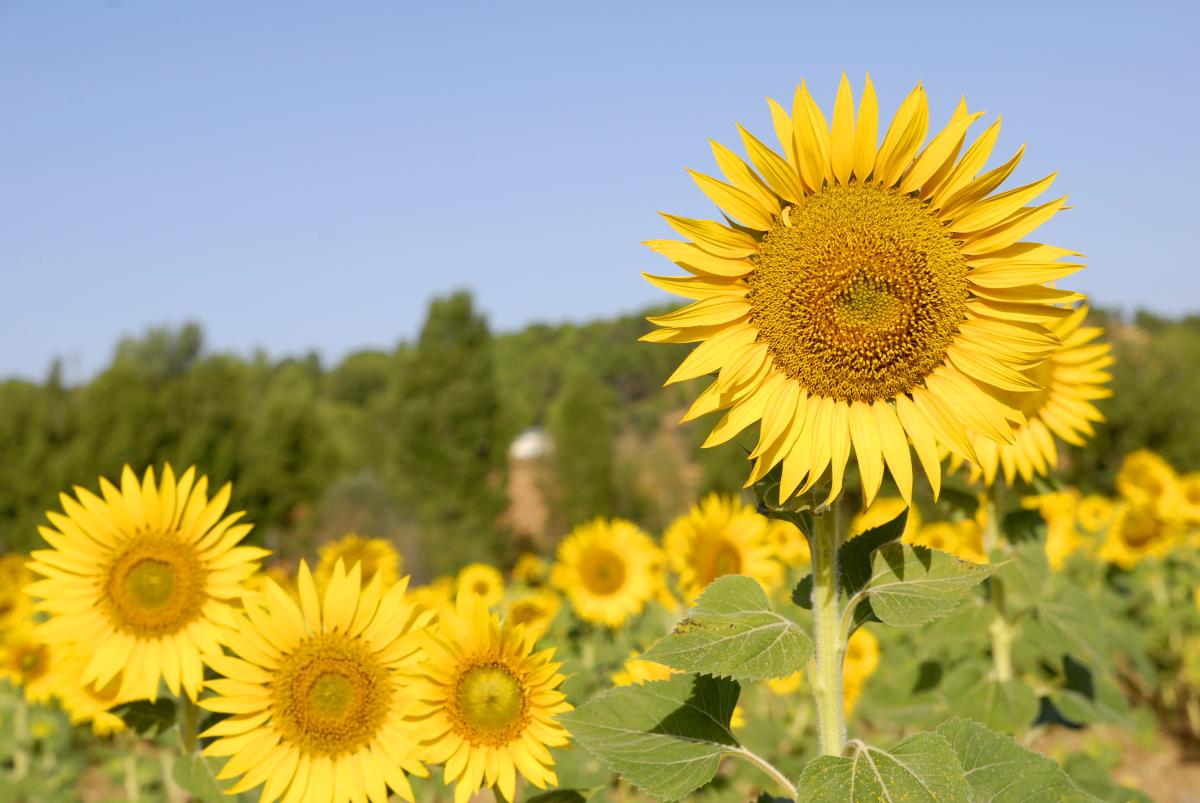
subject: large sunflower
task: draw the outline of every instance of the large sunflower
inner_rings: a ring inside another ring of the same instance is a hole
[[[1022,371],[1044,360],[1057,339],[1042,325],[1072,314],[1060,306],[1081,296],[1043,286],[1082,267],[1057,261],[1076,252],[1020,240],[1061,209],[1066,198],[1026,207],[1053,182],[1053,175],[1029,185],[992,195],[1018,164],[1022,151],[1000,167],[981,173],[999,134],[998,120],[961,154],[969,125],[980,116],[959,103],[947,126],[922,149],[928,126],[927,99],[920,85],[906,98],[878,146],[878,109],[869,77],[856,117],[849,83],[843,75],[830,125],[802,83],[789,114],[772,100],[771,110],[782,156],[739,128],[753,168],[724,146],[712,145],[725,182],[693,172],[697,185],[724,211],[729,223],[664,216],[687,241],[654,241],[647,243],[692,275],[683,277],[647,277],[655,285],[696,302],[650,321],[662,327],[644,340],[699,344],[669,378],[671,382],[717,374],[684,419],[727,408],[705,445],[727,441],[749,425],[761,422],[748,485],[782,462],[781,499],[809,489],[828,475],[831,499],[839,494],[850,453],[855,452],[868,505],[880,487],[886,465],[904,499],[910,499],[913,475],[909,443],[936,491],[940,488],[939,445],[968,458],[975,456],[968,431],[1009,443],[1025,417],[995,392],[1038,389]]]
[[[101,498],[81,487],[75,487],[76,499],[60,494],[64,515],[50,511],[47,516],[53,526],[38,528],[52,549],[33,551],[30,568],[43,578],[28,588],[50,618],[38,627],[41,638],[90,656],[81,681],[105,687],[115,675],[122,672],[121,698],[156,698],[161,678],[173,694],[184,692],[194,699],[203,685],[200,653],[216,650],[234,606],[267,550],[237,544],[252,530],[250,524],[237,524],[243,513],[224,514],[232,491],[227,482],[210,501],[206,476],[197,479],[191,467],[177,479],[168,464],[158,484],[152,469],[147,469],[141,483],[127,465],[122,473],[120,489],[101,477]]]
[[[669,526],[664,537],[664,548],[672,568],[679,577],[680,589],[686,598],[695,599],[709,583],[725,574],[740,574],[754,578],[769,593],[781,582],[783,573],[780,563],[775,560],[776,546],[768,536],[772,522],[734,497],[710,494]]]
[[[1103,332],[1102,328],[1081,326],[1087,315],[1087,306],[1081,306],[1068,317],[1056,322],[1049,327],[1061,343],[1046,360],[1023,372],[1042,389],[1030,392],[998,391],[998,396],[1025,416],[1025,423],[1014,427],[1014,442],[1002,443],[973,434],[972,444],[978,457],[976,472],[981,471],[985,484],[990,485],[995,481],[998,468],[1002,468],[1005,481],[1010,486],[1018,473],[1027,484],[1035,474],[1045,475],[1057,466],[1058,457],[1054,435],[1075,446],[1084,446],[1083,436],[1094,435],[1092,423],[1103,421],[1103,416],[1092,402],[1112,395],[1104,385],[1112,377],[1105,369],[1114,362],[1109,344],[1092,342]]]
[[[521,625],[502,624],[496,614],[490,614],[478,596],[462,595],[454,612],[443,613],[436,627],[422,633],[426,657],[414,693],[421,701],[413,706],[430,763],[444,763],[444,782],[456,784],[454,802],[465,803],[485,783],[497,786],[506,800],[514,801],[517,771],[538,788],[557,784],[553,758],[546,748],[566,746],[569,734],[554,718],[572,708],[558,688],[565,679],[552,659],[553,649],[533,653],[533,640]]]
[[[229,791],[230,795],[263,784],[260,800],[303,800],[315,803],[388,799],[388,788],[411,802],[414,795],[406,775],[427,776],[411,728],[405,719],[413,702],[406,689],[407,677],[419,662],[420,642],[414,633],[425,626],[433,614],[418,614],[406,594],[407,578],[389,586],[378,571],[364,589],[358,563],[347,574],[342,563],[336,564],[322,600],[306,563],[301,563],[298,580],[299,604],[271,580],[263,597],[246,599],[245,615],[236,614],[229,645],[235,655],[208,655],[205,661],[224,677],[208,684],[216,694],[200,701],[201,708],[230,715],[201,735],[218,738],[204,749],[205,754],[230,757],[217,777],[224,779],[243,776]]]
[[[615,628],[620,626],[629,618],[640,613],[650,599],[656,597],[663,585],[663,554],[648,535],[631,522],[621,519],[597,519],[578,526],[559,546],[552,574],[552,583],[568,597],[577,615],[583,620]]]

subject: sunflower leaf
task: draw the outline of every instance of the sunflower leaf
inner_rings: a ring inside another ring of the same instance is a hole
[[[949,741],[936,733],[926,732],[912,735],[888,751],[858,742],[851,742],[852,753],[849,757],[821,756],[806,764],[797,784],[798,794],[797,803],[854,803],[865,800],[911,801],[915,803],[967,803],[972,800],[971,790]]]
[[[112,710],[125,724],[131,731],[146,738],[151,738],[160,733],[173,729],[176,722],[176,704],[172,698],[160,698],[155,701],[139,700],[122,704]]]
[[[965,719],[953,719],[940,725],[936,730],[950,745],[958,759],[973,793],[971,799],[980,803],[1096,803],[1098,799],[1080,790],[1053,760],[1020,747],[1010,737],[990,730],[978,722]]]
[[[223,792],[223,787],[230,783],[216,780],[216,771],[205,757],[197,754],[177,756],[172,766],[171,775],[176,784],[195,798],[206,803],[222,803],[231,799]]]
[[[741,689],[733,680],[706,676],[680,675],[667,680],[610,689],[559,718],[579,744],[592,755],[633,784],[665,800],[679,800],[712,780],[723,755],[741,751],[729,723]]]
[[[536,794],[525,799],[524,803],[586,803],[595,790],[583,789],[557,789],[552,791]]]
[[[671,634],[659,640],[643,657],[682,671],[726,677],[741,681],[761,680],[791,675],[805,665],[812,652],[812,643],[808,635],[793,621],[771,611],[767,596],[757,581],[745,576],[725,575],[711,583]]]
[[[871,574],[865,585],[874,614],[885,624],[902,627],[913,627],[925,624],[947,614],[961,602],[967,592],[990,575],[997,566],[964,561],[942,551],[888,542],[873,552],[871,562]]]

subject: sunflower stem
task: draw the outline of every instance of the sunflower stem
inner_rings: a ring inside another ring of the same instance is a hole
[[[198,705],[185,693],[180,696],[180,711],[178,721],[182,750],[185,755],[191,755],[197,752],[198,746],[198,728],[199,712]]]
[[[812,542],[812,570],[813,574],[812,605],[814,628],[815,657],[810,667],[812,689],[816,705],[818,739],[822,755],[840,756],[844,745],[846,732],[843,703],[842,664],[845,649],[840,626],[837,551],[841,536],[837,504],[814,515],[814,530]]]
[[[1008,618],[1003,581],[993,575],[989,580],[990,595],[995,614],[989,629],[994,677],[1001,684],[1013,679],[1012,646],[1015,636],[1014,629]],[[985,496],[984,548],[989,558],[1001,547],[999,488],[994,484],[987,489]]]
[[[14,737],[13,768],[14,780],[19,781],[23,779],[28,775],[30,763],[28,715],[28,706],[22,689],[18,689],[18,699],[14,715]]]
[[[135,802],[139,800],[139,796],[140,784],[138,778],[137,771],[136,754],[131,750],[126,750],[123,760],[123,777],[125,797],[127,801]]]
[[[794,784],[777,768],[765,759],[753,752],[743,747],[733,752],[733,754],[759,769],[771,778],[789,797],[793,798],[797,796],[797,790]]]

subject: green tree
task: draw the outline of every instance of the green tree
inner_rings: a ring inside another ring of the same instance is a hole
[[[567,528],[593,517],[612,514],[614,501],[613,458],[616,406],[616,396],[586,364],[576,364],[570,371],[548,414],[549,431],[555,447],[554,462],[560,490],[560,512]]]

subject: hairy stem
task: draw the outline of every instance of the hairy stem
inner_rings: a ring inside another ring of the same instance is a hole
[[[843,704],[842,665],[845,646],[840,625],[841,613],[839,608],[837,550],[840,539],[837,505],[814,517],[814,532],[812,542],[812,609],[814,621],[815,656],[810,669],[810,679],[816,706],[819,747],[823,755],[840,755],[845,741],[845,726]]]
[[[773,779],[778,786],[791,798],[797,797],[797,789],[779,769],[757,754],[743,747],[731,752],[732,754],[744,760],[748,763],[756,767]]]
[[[989,580],[990,595],[995,614],[989,630],[995,679],[1002,684],[1013,678],[1012,645],[1014,638],[1014,628],[1008,617],[1003,581],[993,575]],[[1000,523],[999,487],[994,484],[987,491],[985,498],[985,521],[983,537],[985,551],[991,556],[1001,546]]]
[[[27,776],[30,768],[28,713],[28,706],[22,690],[18,690],[18,699],[14,714],[13,776],[18,782]]]
[[[139,799],[140,784],[138,778],[137,770],[136,755],[131,748],[125,752],[123,763],[123,776],[125,797],[127,801],[132,801],[136,803]]]

